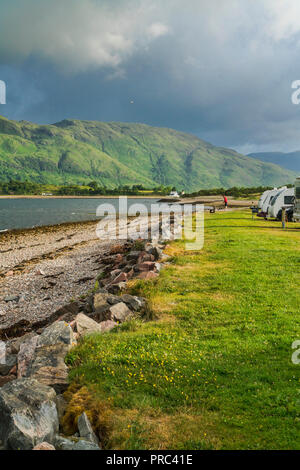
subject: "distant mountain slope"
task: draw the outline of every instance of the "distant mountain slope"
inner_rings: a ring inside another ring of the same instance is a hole
[[[268,152],[252,153],[247,156],[263,161],[276,164],[286,169],[297,172],[300,175],[300,151],[296,151],[288,153],[278,152]]]
[[[169,129],[151,127],[144,124],[67,120],[51,125],[37,125],[26,121],[16,122],[0,117],[0,180],[14,179],[56,184],[73,183],[80,184],[95,180],[109,188],[121,185],[142,184],[147,187],[153,187],[161,184],[175,186],[179,189],[194,191],[201,188],[220,187],[269,185],[293,182],[295,174],[278,166],[258,161],[228,149],[216,147],[192,135]]]

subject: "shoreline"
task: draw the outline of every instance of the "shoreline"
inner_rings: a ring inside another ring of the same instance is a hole
[[[36,227],[32,229],[22,229],[9,232],[3,232],[0,237],[0,251],[1,255],[0,276],[0,331],[19,323],[45,322],[58,310],[88,294],[94,287],[101,268],[103,257],[112,246],[121,243],[117,240],[100,240],[95,233],[96,225],[94,221],[70,223],[44,227]]]
[[[14,234],[37,233],[44,233],[48,231],[50,232],[57,227],[57,229],[75,227],[79,225],[90,225],[99,222],[100,218],[95,217],[94,219],[90,219],[78,221],[61,222],[52,224],[40,225],[29,227],[5,229],[0,230],[0,242],[4,239],[5,235]],[[181,198],[176,202],[181,205],[188,204],[213,204],[219,210],[223,204],[223,200],[215,196],[207,196],[209,197],[197,198]],[[10,196],[8,197],[4,196],[0,196],[0,199],[49,199],[53,198],[58,199],[101,199],[110,199],[104,196],[96,197],[73,197],[69,196],[59,197],[52,197]],[[229,198],[229,208],[245,208],[250,207],[254,202],[254,204],[258,201],[244,200],[235,200]],[[126,196],[130,199],[157,199],[157,197],[151,197],[147,198],[143,197]],[[119,196],[113,196],[109,198],[115,199],[119,198]]]
[[[0,242],[5,241],[5,238],[9,238],[10,236],[35,235],[39,235],[48,233],[52,233],[55,231],[59,231],[62,229],[74,228],[72,229],[80,228],[76,226],[82,226],[86,225],[88,229],[88,227],[93,224],[97,223],[101,219],[97,219],[89,220],[84,221],[66,222],[55,224],[41,225],[33,227],[17,228],[9,229],[0,231]]]
[[[0,199],[117,199],[121,197],[126,197],[129,199],[157,199],[163,197],[160,195],[156,195],[143,196],[139,195],[135,196],[130,195],[124,196],[126,195],[105,195],[87,196],[65,195],[41,196],[43,195],[0,195]]]

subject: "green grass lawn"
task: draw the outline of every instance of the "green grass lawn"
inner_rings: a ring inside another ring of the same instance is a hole
[[[172,243],[166,250],[173,256],[171,264],[163,270],[158,280],[146,283],[140,281],[132,288],[133,292],[149,298],[157,320],[146,323],[134,321],[122,325],[116,332],[88,337],[69,354],[71,387],[67,395],[70,401],[64,424],[66,430],[72,432],[76,418],[84,408],[88,413],[95,428],[101,435],[107,448],[122,449],[300,449],[300,366],[291,363],[292,342],[300,338],[299,325],[300,296],[299,291],[299,254],[300,225],[290,224],[285,232],[280,227],[280,223],[261,220],[252,220],[248,210],[207,215],[205,223],[205,246],[201,252],[186,252],[182,241]]]

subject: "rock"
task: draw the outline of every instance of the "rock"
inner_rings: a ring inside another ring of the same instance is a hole
[[[121,269],[116,269],[112,271],[111,272],[110,274],[113,279],[115,278],[122,272]]]
[[[43,442],[35,446],[32,450],[52,451],[54,451],[56,450],[54,446],[46,442]]]
[[[117,245],[113,247],[112,247],[109,253],[111,255],[121,253],[123,253],[125,248],[124,245]]]
[[[65,362],[65,357],[67,353],[66,346],[62,343],[57,344],[37,347],[35,352],[35,356],[28,369],[27,375],[39,381],[41,383],[53,387],[57,393],[62,393],[68,388],[68,368]]]
[[[155,268],[155,262],[148,261],[144,261],[146,262],[140,263],[136,266],[136,270],[141,272],[154,270]]]
[[[81,439],[73,446],[75,447],[71,450],[78,451],[98,451],[101,449],[97,445],[91,442],[87,441],[83,439]]]
[[[83,439],[73,439],[73,440],[65,438],[61,436],[57,436],[55,440],[55,446],[57,450],[100,450],[100,448],[96,445],[95,444],[90,442]]]
[[[103,293],[104,292],[99,292],[94,295],[93,302],[93,311],[97,314],[99,314],[108,310],[109,306],[107,303],[107,298],[108,300],[109,295],[107,292]]]
[[[126,282],[120,282],[122,283],[114,284],[107,286],[107,288],[108,292],[114,294],[118,294],[125,290],[126,288]]]
[[[84,306],[85,302],[79,301],[75,301],[65,305],[59,309],[55,312],[55,318],[57,318],[57,321],[64,321],[68,323],[69,322],[83,309],[83,304]]]
[[[120,297],[118,296],[113,295],[109,295],[107,299],[107,303],[111,306],[112,305],[114,305],[120,302]]]
[[[72,345],[76,344],[72,329],[69,325],[64,322],[56,322],[44,330],[42,334],[38,338],[34,356],[32,361],[28,368],[27,375],[39,381],[43,384],[48,385],[53,387],[57,393],[63,392],[68,386],[68,369],[65,363],[65,357]]]
[[[120,274],[115,277],[111,283],[112,284],[118,284],[122,282],[126,282],[127,280],[127,274],[123,272],[120,273]]]
[[[30,378],[15,380],[3,386],[0,391],[0,439],[4,444],[4,449],[21,450],[28,450],[45,441],[51,443],[53,442],[59,426],[56,406],[54,402],[55,396],[55,391],[51,388],[42,384],[35,380]]]
[[[4,363],[0,363],[0,376],[5,376],[9,374],[11,370],[17,363],[17,357],[16,355],[12,355],[6,354],[5,357],[5,361]]]
[[[30,332],[18,338],[11,340],[8,344],[7,348],[8,352],[12,353],[13,354],[17,354],[19,353],[21,344],[25,341],[36,336],[36,333],[32,332]]]
[[[25,377],[27,376],[28,372],[28,368],[34,358],[34,354],[36,349],[37,343],[39,337],[40,336],[36,335],[32,337],[29,337],[20,344],[18,356],[18,378]]]
[[[17,376],[17,365],[16,363],[10,371],[10,375],[14,375]]]
[[[124,259],[123,255],[119,253],[115,256],[115,261],[114,259],[115,264],[120,264]]]
[[[2,317],[6,315],[6,312],[0,308],[0,317]]]
[[[11,302],[18,302],[20,300],[20,296],[18,295],[13,295],[11,296],[5,297],[4,300],[6,303]]]
[[[162,267],[160,263],[156,262],[155,264],[155,268],[157,272],[160,272],[161,268]]]
[[[80,336],[85,336],[85,335],[97,332],[101,332],[101,325],[97,323],[97,322],[83,314],[84,313],[79,313],[76,318],[75,321],[76,325],[76,329]]]
[[[158,273],[151,271],[147,271],[149,272],[142,272],[138,275],[137,279],[147,280],[156,279],[154,278],[158,277]]]
[[[125,321],[132,313],[129,309],[125,303],[121,302],[111,307],[110,309],[112,320],[113,320],[120,323]]]
[[[145,253],[143,252],[139,258],[139,262],[144,262],[148,261],[152,262],[155,261],[155,257],[151,254],[149,253]]]
[[[79,416],[78,421],[77,423],[80,436],[80,437],[85,439],[90,442],[94,443],[95,445],[99,446],[99,441],[96,435],[93,430],[90,422],[85,412]]]
[[[9,375],[5,376],[0,376],[0,388],[4,386],[6,384],[16,379],[16,376],[14,375]]]
[[[39,337],[38,342],[38,347],[44,346],[48,346],[57,344],[61,344],[65,345],[66,352],[68,352],[74,343],[73,332],[71,328],[68,324],[63,321],[57,321],[45,329]]]
[[[59,422],[60,422],[64,415],[66,411],[67,406],[67,402],[64,397],[63,395],[57,395],[55,398],[55,402],[57,410]]]
[[[132,260],[137,261],[141,253],[140,251],[132,251],[127,255],[126,259],[129,261]]]
[[[143,298],[126,294],[125,294],[120,297],[119,298],[119,302],[120,300],[123,302],[132,310],[135,311],[139,311],[146,307],[146,300]]]
[[[99,324],[101,327],[101,332],[104,333],[109,331],[116,327],[118,324],[115,322],[111,320],[107,320],[100,323]]]
[[[162,250],[157,246],[149,245],[150,246],[146,247],[146,252],[154,256],[154,260],[156,261],[161,258],[162,254]]]

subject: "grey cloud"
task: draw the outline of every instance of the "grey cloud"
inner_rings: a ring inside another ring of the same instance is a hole
[[[300,107],[291,104],[291,82],[300,78],[299,54],[300,44],[300,3],[296,0],[277,1],[259,0],[252,2],[248,0],[190,0],[122,0],[107,1],[77,0],[38,0],[16,0],[1,7],[0,32],[0,79],[7,79],[10,90],[6,107],[0,108],[8,117],[30,119],[41,122],[51,122],[68,117],[87,119],[139,121],[154,125],[171,127],[193,133],[216,144],[233,147],[246,151],[277,149],[292,150],[300,146],[299,122]]]

